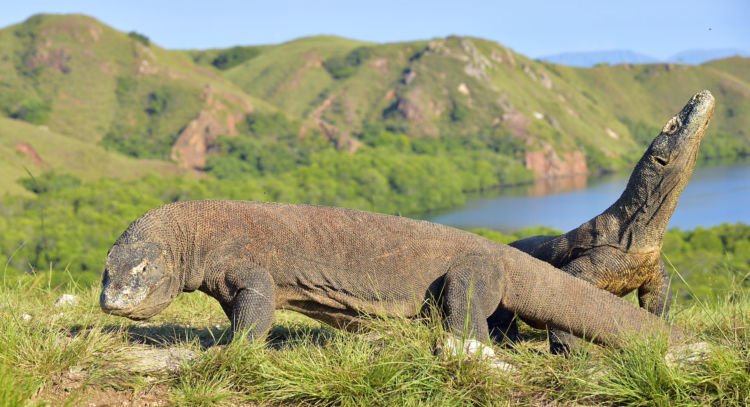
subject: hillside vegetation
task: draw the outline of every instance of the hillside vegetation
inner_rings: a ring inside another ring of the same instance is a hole
[[[499,44],[476,38],[452,37],[400,43],[372,44],[336,37],[308,37],[277,45],[245,46],[199,51],[164,50],[142,33],[122,33],[83,15],[35,15],[23,22],[0,30],[0,115],[46,128],[50,132],[138,159],[156,159],[184,169],[210,173],[223,179],[275,175],[313,166],[311,155],[323,149],[340,164],[362,155],[389,156],[393,148],[410,161],[440,155],[461,169],[470,161],[481,160],[496,170],[498,163],[515,176],[492,174],[465,187],[472,189],[527,181],[531,176],[544,177],[627,168],[670,115],[677,111],[693,93],[706,87],[715,93],[719,107],[703,151],[703,157],[729,157],[750,152],[749,59],[733,58],[696,66],[668,65],[624,65],[577,69],[531,60]],[[18,153],[3,191],[18,193],[20,188],[11,185],[22,173],[18,166],[34,163]],[[32,149],[65,144],[61,138],[29,142]],[[107,177],[112,173],[92,162],[89,173]],[[259,154],[266,160],[280,159],[284,165],[257,163]],[[258,116],[268,124],[266,132],[257,130]],[[44,161],[54,162],[55,151],[40,155]],[[374,169],[381,178],[389,174]]]
[[[33,174],[37,175],[50,171],[69,174],[79,178],[85,182],[107,177],[118,177],[124,179],[138,179],[148,174],[180,174],[179,170],[171,163],[159,160],[139,160],[107,150],[98,145],[70,137],[63,136],[44,126],[39,126],[17,120],[0,117],[0,174],[0,191],[8,192],[14,195],[29,195],[29,191],[23,188],[19,180]]]
[[[106,248],[133,219],[150,208],[176,200],[224,198],[313,203],[408,215],[457,206],[465,201],[467,193],[576,171],[630,168],[666,118],[678,110],[695,90],[708,87],[716,94],[718,109],[701,151],[702,158],[743,154],[748,151],[750,59],[732,58],[695,67],[675,65],[599,66],[592,69],[576,69],[533,61],[501,45],[476,38],[457,37],[390,44],[372,44],[335,37],[308,37],[277,45],[246,46],[200,51],[171,51],[160,48],[141,33],[122,33],[82,15],[38,15],[0,31],[0,114],[0,140],[2,191],[11,193],[0,202],[0,253],[8,257],[10,270],[21,273],[57,268],[68,269],[81,281],[96,280]],[[719,260],[713,258],[705,269],[714,269]]]

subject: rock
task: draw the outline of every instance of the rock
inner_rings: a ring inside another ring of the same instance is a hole
[[[493,370],[505,372],[511,372],[517,370],[514,366],[497,358],[492,348],[474,339],[462,339],[452,335],[448,335],[441,349],[437,349],[439,354],[449,354],[453,356],[461,355],[461,354],[470,356],[480,360],[487,360]]]
[[[74,305],[78,303],[79,301],[78,297],[75,296],[70,294],[64,294],[58,298],[55,302],[55,307],[61,307],[65,306]]]
[[[516,370],[516,367],[509,363],[508,363],[496,358],[494,358],[490,361],[490,365],[493,370],[495,370],[503,372],[512,372]]]
[[[177,162],[181,168],[201,170],[205,167],[207,154],[210,146],[214,144],[219,135],[227,133],[226,128],[222,126],[213,114],[207,110],[202,110],[195,119],[189,122],[181,132],[172,148],[171,159]]]
[[[620,138],[618,133],[617,133],[613,130],[609,128],[606,128],[605,130],[607,135],[612,138],[616,140]]]
[[[468,86],[464,83],[460,83],[457,88],[458,92],[464,95],[468,96],[470,93]]]
[[[126,368],[132,372],[145,373],[170,372],[175,372],[179,370],[180,366],[183,362],[193,360],[198,356],[197,352],[184,348],[172,347],[174,348],[150,349],[141,349],[135,350],[126,356],[127,363]]]
[[[699,363],[707,360],[710,354],[710,348],[707,342],[698,342],[674,347],[668,351],[665,356],[665,360],[668,366],[673,367],[681,365],[686,365]]]
[[[21,319],[24,321],[30,321],[32,318],[33,317],[29,314],[25,313],[21,315]]]
[[[528,151],[525,156],[526,168],[532,171],[537,179],[544,178],[550,178],[588,173],[584,152],[576,150],[564,153],[560,156],[550,145],[545,145],[541,151]]]
[[[408,68],[404,75],[402,80],[405,85],[409,85],[416,77],[416,75],[417,75],[415,70],[411,68]]]
[[[552,89],[553,85],[551,78],[545,72],[541,72],[540,75],[540,83],[547,89]]]
[[[487,70],[492,67],[492,62],[479,51],[471,40],[462,38],[460,44],[469,61],[464,68],[464,72],[468,75],[478,79],[488,79]]]

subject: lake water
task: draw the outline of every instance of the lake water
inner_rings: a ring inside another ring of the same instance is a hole
[[[507,188],[494,195],[470,200],[465,206],[451,211],[427,216],[427,220],[457,227],[485,227],[506,231],[511,231],[530,226],[547,226],[566,231],[574,228],[602,212],[617,200],[624,190],[629,174],[604,178],[590,179],[583,177],[575,177],[538,183],[530,186]],[[697,168],[681,196],[669,227],[676,227],[686,230],[701,226],[706,227],[723,223],[750,222],[750,162],[739,164]]]

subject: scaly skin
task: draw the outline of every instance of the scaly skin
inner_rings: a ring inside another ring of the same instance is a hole
[[[623,193],[618,200],[605,211],[577,228],[559,236],[534,236],[514,242],[510,245],[613,294],[623,296],[637,289],[640,306],[657,315],[666,317],[669,307],[669,277],[660,258],[660,253],[666,228],[677,204],[679,196],[691,177],[701,141],[714,111],[714,97],[705,90],[694,95],[678,114],[668,121],[637,164]],[[508,311],[500,309],[489,320],[494,339],[501,340],[506,335],[513,341],[517,333],[517,328]],[[572,340],[559,330],[550,335],[552,352],[566,352]]]
[[[262,338],[271,324],[274,309],[290,309],[341,328],[355,328],[365,315],[419,316],[428,300],[435,299],[443,311],[446,327],[457,336],[489,341],[487,319],[500,305],[539,325],[556,327],[603,344],[618,344],[626,333],[644,332],[665,333],[671,330],[663,321],[623,300],[517,250],[450,227],[404,218],[345,209],[299,205],[230,201],[193,201],[167,205],[149,212],[130,225],[108,253],[100,304],[104,312],[136,319],[150,318],[168,305],[181,291],[201,290],[219,301],[232,323],[233,333],[247,328],[251,337]],[[683,334],[675,328],[669,338],[677,341]]]

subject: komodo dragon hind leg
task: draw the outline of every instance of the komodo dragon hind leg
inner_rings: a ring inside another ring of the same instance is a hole
[[[498,309],[488,318],[489,334],[494,343],[499,344],[505,343],[508,345],[512,345],[520,339],[518,324],[514,313],[498,306]],[[548,329],[550,352],[554,354],[567,354],[580,343],[580,339],[569,333],[556,329]]]
[[[231,309],[229,316],[233,334],[246,331],[248,335],[248,339],[258,339],[263,338],[270,327],[272,323],[275,305],[274,294],[274,283],[270,275],[266,273],[255,273],[245,279],[245,288],[240,289],[235,296],[230,307],[225,307],[225,310]]]
[[[445,276],[443,291],[442,305],[446,327],[450,333],[463,338],[472,338],[488,344],[489,336],[487,318],[496,308],[500,302],[501,292],[498,281],[490,281],[490,276],[497,274],[483,272],[489,262],[481,259],[469,259],[461,265],[452,268]]]
[[[569,354],[571,350],[580,345],[580,339],[567,332],[555,329],[548,330],[549,340],[549,349],[552,354],[565,355]]]
[[[502,344],[511,345],[519,340],[520,336],[517,322],[514,313],[502,307],[498,307],[492,315],[487,319],[490,337],[495,344]]]

